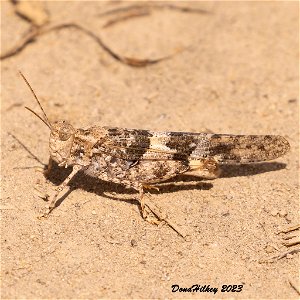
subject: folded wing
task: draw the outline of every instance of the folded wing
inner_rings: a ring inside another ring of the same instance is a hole
[[[106,141],[97,145],[98,150],[105,152],[117,157],[132,161],[141,160],[191,160],[207,158],[213,158],[221,163],[245,163],[266,161],[275,159],[285,154],[291,148],[288,142],[283,136],[269,135],[235,135],[202,133],[172,132],[158,132],[143,130],[116,128],[112,128],[106,127],[107,133]]]

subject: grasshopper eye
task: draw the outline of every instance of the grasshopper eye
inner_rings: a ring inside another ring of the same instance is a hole
[[[62,126],[59,131],[59,136],[60,140],[65,141],[67,140],[72,136],[73,132],[73,127],[71,125],[67,124],[63,126]]]

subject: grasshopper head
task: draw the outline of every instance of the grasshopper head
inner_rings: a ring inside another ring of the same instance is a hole
[[[68,122],[63,120],[64,121],[59,121],[52,124],[51,126],[50,141],[49,139],[50,154],[51,158],[59,164],[65,162],[70,156],[71,150],[73,143],[75,135],[75,130],[73,126],[69,123]]]
[[[51,130],[49,144],[50,150],[50,154],[51,158],[59,164],[64,163],[67,165],[67,161],[70,156],[71,150],[73,143],[75,135],[75,130],[69,122],[65,121],[59,121],[52,124],[49,120],[37,96],[33,90],[29,83],[23,74],[19,72],[21,76],[31,91],[44,115],[42,116],[39,115],[31,109],[27,107],[24,107],[27,109],[37,117]]]

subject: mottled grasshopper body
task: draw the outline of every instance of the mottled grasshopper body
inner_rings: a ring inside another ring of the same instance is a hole
[[[290,148],[288,141],[283,136],[267,135],[235,135],[204,133],[170,132],[156,132],[152,131],[94,126],[87,129],[75,129],[68,121],[61,121],[50,123],[38,99],[24,76],[21,74],[23,78],[33,93],[44,115],[44,119],[30,109],[28,109],[41,119],[51,130],[49,146],[51,158],[61,166],[73,166],[73,171],[57,189],[52,196],[45,216],[54,208],[57,200],[69,182],[78,171],[82,171],[88,175],[107,181],[121,184],[134,189],[138,191],[143,217],[146,217],[143,195],[144,188],[171,178],[179,174],[190,172],[201,177],[210,179],[215,178],[219,175],[219,164],[233,164],[259,162],[275,159],[285,154]]]

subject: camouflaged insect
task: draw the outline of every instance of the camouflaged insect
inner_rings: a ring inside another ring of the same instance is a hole
[[[50,123],[36,95],[23,75],[21,75],[31,90],[44,114],[44,119],[27,107],[33,113],[41,119],[51,130],[49,143],[51,159],[63,167],[72,166],[73,170],[51,197],[49,206],[45,215],[49,214],[54,208],[60,193],[64,191],[68,183],[78,171],[82,171],[88,175],[102,180],[121,184],[134,189],[139,192],[139,196],[143,217],[146,218],[143,196],[144,189],[183,173],[188,172],[200,177],[212,179],[219,176],[219,164],[234,164],[260,162],[275,159],[287,153],[290,147],[288,142],[283,136],[269,135],[235,135],[204,133],[172,132],[156,132],[152,131],[95,126],[85,129],[76,129],[68,121],[61,121]]]

